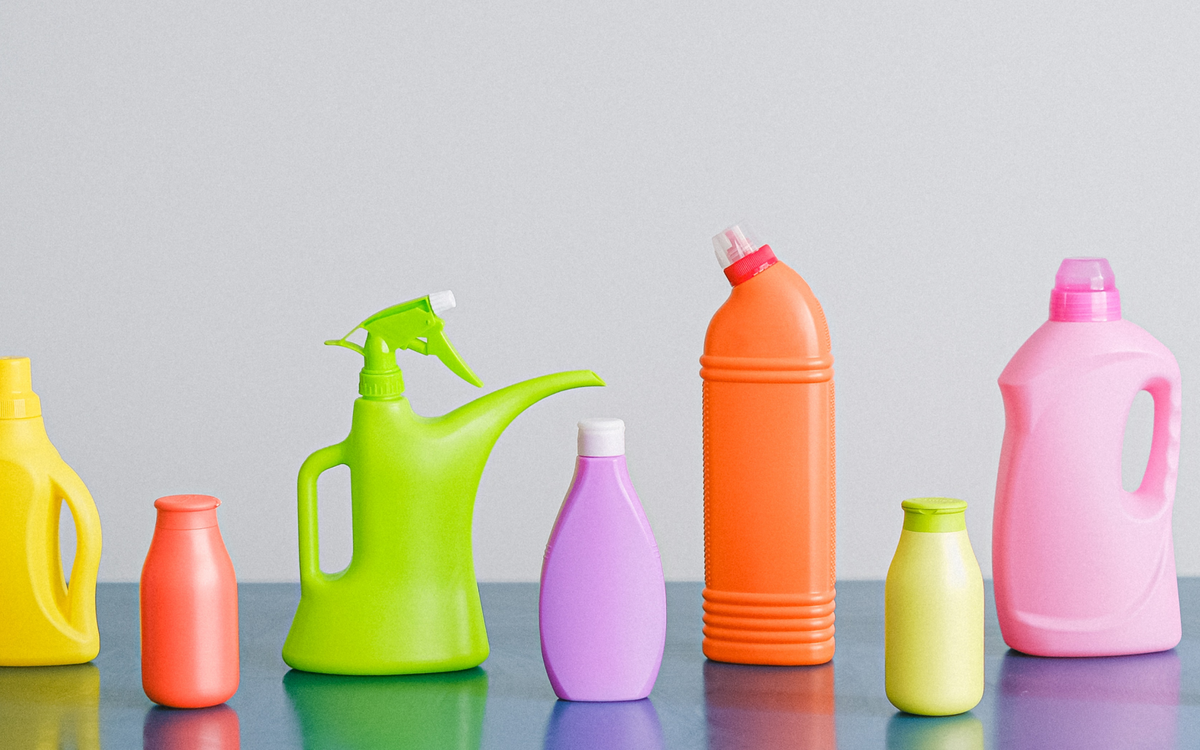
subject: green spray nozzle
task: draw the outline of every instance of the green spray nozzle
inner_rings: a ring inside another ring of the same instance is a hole
[[[443,333],[444,323],[438,314],[455,306],[455,299],[451,291],[443,291],[408,301],[388,308],[369,317],[340,339],[325,341],[326,345],[342,346],[364,355],[365,364],[360,376],[360,394],[368,398],[398,397],[403,391],[402,375],[395,359],[395,353],[403,348],[425,355],[434,355],[454,373],[472,385],[481,387],[482,383],[456,352]],[[361,346],[347,339],[361,328],[367,332],[366,342]]]

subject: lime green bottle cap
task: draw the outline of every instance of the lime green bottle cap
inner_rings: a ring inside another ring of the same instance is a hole
[[[902,502],[902,507],[905,513],[903,528],[910,531],[925,532],[947,532],[962,531],[966,529],[964,512],[968,504],[963,500],[948,498],[914,498]]]

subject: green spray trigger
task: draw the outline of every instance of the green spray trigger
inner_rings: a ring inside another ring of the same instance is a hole
[[[481,387],[482,383],[461,358],[444,335],[444,321],[437,315],[456,306],[454,296],[449,290],[435,293],[392,306],[369,317],[340,339],[326,341],[326,345],[335,345],[351,349],[363,355],[366,361],[360,376],[360,394],[368,398],[395,398],[403,392],[403,382],[400,370],[395,361],[395,352],[405,348],[423,355],[434,355],[454,373],[472,385]],[[367,341],[361,346],[347,339],[360,329],[367,330]]]

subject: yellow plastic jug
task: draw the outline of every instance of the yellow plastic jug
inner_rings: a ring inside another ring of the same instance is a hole
[[[44,666],[82,663],[92,660],[100,650],[95,608],[95,588],[101,551],[101,531],[98,513],[89,492],[74,471],[61,458],[46,434],[38,397],[32,390],[30,360],[24,357],[0,357],[0,666]],[[64,578],[59,546],[59,520],[61,503],[66,501],[76,525],[77,548],[69,586]]]

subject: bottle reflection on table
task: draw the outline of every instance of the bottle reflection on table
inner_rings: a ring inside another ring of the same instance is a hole
[[[238,715],[229,705],[221,704],[216,706],[199,709],[179,709],[156,706],[147,711],[143,724],[143,750],[240,750],[240,727]]]
[[[575,702],[559,700],[555,705],[547,727],[543,746],[544,750],[610,750],[616,748],[627,748],[641,750],[661,750],[664,744],[658,714],[649,698],[640,700],[619,702]]]
[[[743,665],[706,661],[703,668],[708,750],[799,747],[809,750],[833,750],[836,746],[836,732],[833,664],[792,667]]]
[[[100,747],[99,734],[99,670],[93,663],[76,665],[40,667],[1,667],[0,675],[0,746],[14,750],[41,750],[45,748],[69,747],[90,750]]]
[[[480,747],[488,687],[487,672],[477,667],[463,671],[421,675],[377,676],[347,676],[318,674],[292,670],[283,677],[284,688],[299,719],[305,747],[375,750],[381,748],[426,748],[438,750],[475,750]]]
[[[1001,667],[997,747],[1003,749],[1051,747],[1065,749],[1076,748],[1175,747],[1181,672],[1180,658],[1174,650],[1142,655],[1088,658],[1047,658],[1028,656],[1010,649],[1005,655]]]
[[[918,716],[904,713],[896,713],[888,722],[886,744],[887,750],[981,750],[985,747],[983,726],[979,719],[971,713],[939,717]]]

